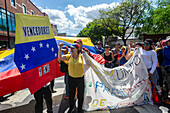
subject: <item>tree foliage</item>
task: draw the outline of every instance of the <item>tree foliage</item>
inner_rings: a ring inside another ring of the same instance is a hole
[[[102,36],[111,36],[112,34],[112,32],[107,28],[103,26],[102,25],[99,21],[100,20],[96,19],[86,25],[86,27],[82,30],[80,32],[77,36],[80,37],[90,37],[93,43],[94,42],[100,40],[102,40]]]
[[[120,4],[115,8],[109,8],[106,10],[101,10],[100,13],[100,18],[98,19],[93,20],[93,22],[88,23],[84,29],[80,31],[80,32],[77,36],[83,37],[82,36],[91,38],[93,42],[96,40],[102,40],[102,36],[111,37],[119,37],[123,40],[124,44],[125,45],[126,45],[126,41],[130,36],[133,32],[135,28],[138,24],[142,18],[145,10],[150,6],[150,3],[146,0],[126,0]],[[131,32],[127,35],[127,30]]]
[[[115,8],[111,8],[107,11],[101,11],[101,16],[100,18],[102,25],[108,27],[112,32],[114,34],[122,39],[124,43],[124,45],[126,45],[126,41],[130,36],[133,32],[137,24],[142,17],[143,14],[145,9],[151,4],[146,0],[125,0],[125,1],[120,4],[120,5]],[[128,30],[130,31],[129,35],[126,35],[127,31]]]
[[[146,33],[153,34],[163,34],[170,33],[170,12],[169,14],[170,10],[170,1],[168,0],[158,0],[157,3],[157,8],[155,8],[152,6],[146,13],[145,11],[145,16],[143,18],[139,23],[137,30],[138,29],[137,35],[138,34]]]

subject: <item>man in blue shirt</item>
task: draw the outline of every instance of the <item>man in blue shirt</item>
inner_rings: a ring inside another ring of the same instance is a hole
[[[95,46],[95,47],[97,54],[103,55],[102,54],[104,53],[104,49],[102,47],[102,43],[99,41],[98,41]]]
[[[170,104],[170,98],[168,98],[168,95],[170,95],[170,37],[169,35],[166,39],[167,46],[163,48],[162,53],[164,59],[162,64],[162,68],[163,80],[163,85],[164,83],[163,88],[163,93],[162,91],[163,95],[163,101],[169,104]]]

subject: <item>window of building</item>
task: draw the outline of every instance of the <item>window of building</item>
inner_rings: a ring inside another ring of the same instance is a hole
[[[31,15],[34,15],[34,13],[31,9]]]
[[[6,17],[6,13],[5,9],[1,8],[0,9],[0,31],[7,31],[7,24]],[[15,33],[15,18],[14,14],[8,11],[7,12],[8,21],[9,31],[11,33]]]
[[[2,13],[0,11],[0,31],[2,31],[2,27],[3,23],[1,22],[3,22],[2,19]]]
[[[16,1],[15,0],[11,0],[11,6],[17,7],[16,6]]]
[[[26,5],[23,4],[23,13],[26,14]]]

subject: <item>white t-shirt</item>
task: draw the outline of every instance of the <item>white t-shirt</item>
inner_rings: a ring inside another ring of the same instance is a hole
[[[141,53],[142,57],[145,64],[147,68],[147,69],[151,69],[150,72],[152,74],[153,74],[156,68],[157,64],[157,55],[155,51],[153,50],[146,51],[143,49],[142,48]]]

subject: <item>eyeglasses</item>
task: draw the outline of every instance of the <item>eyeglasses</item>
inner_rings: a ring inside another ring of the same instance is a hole
[[[149,46],[151,44],[147,43],[144,43],[144,46]]]

